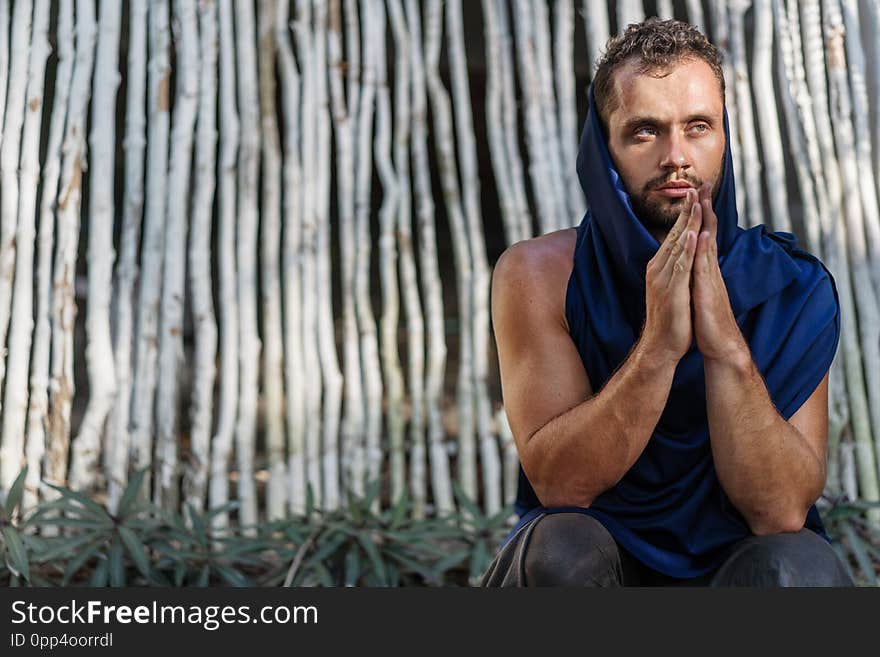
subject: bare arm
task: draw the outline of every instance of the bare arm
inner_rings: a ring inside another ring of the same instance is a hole
[[[709,429],[713,458],[719,481],[731,501],[743,515],[753,533],[762,534],[799,531],[803,527],[808,509],[820,495],[825,484],[828,411],[828,374],[789,422],[781,417],[774,406],[734,317],[717,259],[717,220],[711,206],[709,187],[701,190],[700,213],[703,217],[703,227],[696,253],[693,274],[694,327],[697,345],[703,356]]]
[[[571,253],[549,245],[546,237],[512,246],[498,261],[493,277],[492,314],[500,364],[503,399],[524,470],[544,506],[589,506],[597,496],[617,483],[639,457],[653,432],[667,400],[677,362],[692,342],[689,281],[699,225],[688,207],[648,267],[647,317],[644,331],[628,357],[595,396],[565,322],[565,286],[571,271]]]

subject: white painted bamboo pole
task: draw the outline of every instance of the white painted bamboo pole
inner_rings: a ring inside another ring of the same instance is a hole
[[[645,18],[645,13],[642,0],[618,0],[616,4],[617,12],[617,33],[619,34],[625,31],[626,27],[632,23],[641,23]]]
[[[47,37],[49,22],[49,0],[37,0],[34,7],[26,99],[27,109],[21,140],[18,217],[16,239],[16,269],[9,339],[9,374],[6,383],[2,425],[2,458],[35,467],[38,472],[29,475],[32,496],[36,497],[39,486],[40,457],[43,450],[43,444],[29,444],[27,457],[23,459],[26,447],[25,438],[28,398],[28,375],[31,364],[31,350],[33,326],[33,266],[37,191],[40,173],[39,150],[43,111],[43,94],[46,63],[50,50]]]
[[[364,463],[356,465],[354,484],[359,491],[375,477],[376,467],[382,456],[377,452],[381,427],[382,384],[376,324],[371,303],[369,279],[371,251],[371,234],[370,227],[373,129],[376,93],[376,66],[375,50],[378,37],[375,33],[375,3],[367,5],[368,11],[360,13],[363,26],[363,69],[357,132],[356,211],[356,231],[357,239],[355,277],[355,296],[361,353],[361,368],[363,377],[365,398],[365,424]]]
[[[315,77],[314,56],[312,50],[311,8],[309,0],[298,0],[295,27],[297,50],[302,72],[302,96],[300,108],[301,128],[302,191],[301,195],[302,239],[302,286],[304,375],[306,398],[305,466],[307,475],[307,484],[317,505],[321,504],[320,436],[321,422],[321,390],[317,383],[322,380],[321,364],[318,357],[317,318],[318,301],[316,296],[317,276],[316,247],[316,182],[314,162],[317,156],[316,140]]]
[[[101,0],[100,7],[96,57],[91,108],[92,126],[90,137],[90,179],[88,249],[88,302],[86,306],[86,352],[89,386],[89,398],[78,436],[72,442],[70,482],[74,489],[93,490],[98,483],[104,427],[116,393],[116,379],[110,325],[110,306],[112,295],[112,277],[115,255],[113,237],[115,206],[116,94],[121,79],[118,60],[121,26],[121,6],[113,0]]]
[[[8,0],[0,0],[0,126],[3,125],[5,118],[6,96],[9,70],[9,5]],[[3,138],[2,131],[0,131],[0,145],[2,145]]]
[[[482,0],[486,70],[486,93],[485,97],[486,117],[486,126],[490,156],[507,245],[520,241],[520,231],[519,220],[508,174],[509,167],[504,136],[504,125],[502,121],[501,46],[498,31],[498,20],[496,16],[496,0]]]
[[[410,134],[412,115],[411,111],[413,96],[410,80],[410,43],[406,21],[401,0],[388,0],[387,5],[395,42],[394,79],[394,167],[397,174],[398,188],[396,231],[400,257],[400,281],[406,325],[407,371],[409,396],[410,486],[410,497],[414,507],[424,508],[427,490],[425,473],[427,452],[425,430],[425,331],[413,243],[412,216],[412,183],[410,177]],[[392,506],[407,489],[405,445],[401,443],[399,453],[392,448],[391,459],[391,482]]]
[[[153,500],[158,506],[175,510],[179,504],[179,471],[177,443],[179,431],[178,409],[181,404],[180,373],[186,366],[183,349],[186,247],[189,226],[190,172],[192,161],[193,136],[198,105],[198,76],[199,58],[196,7],[190,2],[175,0],[173,11],[179,34],[176,44],[176,89],[172,123],[166,210],[164,254],[160,316],[158,371],[156,394],[156,460],[153,470],[154,481]]]
[[[853,125],[850,116],[852,106],[847,76],[842,18],[837,0],[826,0],[823,4],[823,19],[831,97],[832,125],[843,188],[842,207],[846,225],[847,253],[850,258],[854,297],[858,307],[859,344],[849,346],[857,352],[852,355],[854,373],[856,368],[856,360],[866,363],[880,363],[880,310],[870,274],[863,221],[861,198],[857,191],[859,182],[857,158],[855,150]],[[867,398],[867,413],[863,416],[853,411],[853,420],[866,423],[859,431],[854,430],[859,470],[859,482],[865,499],[874,500],[878,498],[876,462],[880,457],[880,441],[876,440],[880,421],[880,370],[867,366],[863,371]],[[845,307],[844,316],[856,317],[853,307],[848,314]],[[880,512],[870,514],[874,520],[880,521]],[[871,436],[874,436],[873,447],[876,452],[872,454]]]
[[[10,39],[11,48],[5,118],[2,124],[3,140],[0,150],[0,187],[2,191],[0,198],[0,391],[5,379],[8,352],[5,348],[10,319],[16,260],[16,239],[18,204],[18,175],[20,151],[24,118],[33,2],[29,0],[21,0],[13,5]],[[23,464],[23,456],[19,454],[21,445],[7,445],[0,443],[0,491],[8,490],[17,476]]]
[[[880,40],[872,39],[873,48],[869,56],[873,62],[873,68],[874,72],[872,101],[874,109],[873,137],[874,151],[874,166],[875,180],[880,193],[880,111],[877,110],[880,106]],[[869,33],[875,35],[880,33],[880,0],[870,0],[867,4],[871,27]]]
[[[148,42],[149,50],[148,73],[148,125],[145,212],[141,251],[141,264],[138,282],[138,309],[135,336],[136,353],[130,425],[133,466],[138,469],[153,466],[153,414],[158,362],[159,328],[167,187],[168,147],[171,93],[170,84],[171,71],[169,58],[170,38],[168,7],[168,0],[158,0],[150,4]],[[149,494],[149,478],[145,478],[143,494]]]
[[[789,3],[795,10],[790,13],[781,0],[773,0],[773,15],[778,47],[777,68],[785,117],[801,199],[808,250],[822,257],[823,252],[820,212],[829,212],[822,168],[814,165],[818,162],[818,146],[815,135],[815,124],[806,91],[805,74],[800,41],[800,24],[795,3]],[[844,428],[849,419],[842,360],[838,351],[831,366],[829,392],[830,396],[827,449],[828,460],[826,490],[833,491],[840,490],[840,439]],[[825,264],[830,267],[832,263],[826,256]],[[811,144],[816,157],[811,157]]]
[[[301,209],[302,177],[299,147],[300,141],[300,78],[293,55],[288,20],[289,0],[277,0],[277,32],[276,36],[284,122],[283,191],[282,269],[283,273],[284,369],[286,395],[288,475],[288,500],[290,513],[303,516],[306,506],[305,438],[305,399],[307,387],[303,371],[301,261]]]
[[[586,201],[577,177],[576,163],[579,140],[575,94],[576,86],[574,64],[574,8],[570,0],[557,0],[555,4],[554,57],[554,77],[559,115],[558,125],[559,147],[561,170],[560,174],[564,181],[568,210],[568,214],[561,218],[560,227],[567,227],[579,222],[586,207]]]
[[[73,2],[64,2],[59,7],[56,31],[57,54],[56,75],[46,154],[42,172],[42,183],[39,212],[39,230],[37,240],[36,315],[30,376],[30,390],[26,447],[28,470],[22,508],[29,510],[35,507],[40,497],[38,487],[44,478],[48,480],[52,473],[50,464],[59,462],[60,456],[47,451],[47,419],[49,411],[50,347],[51,342],[52,258],[55,235],[54,212],[60,174],[62,146],[73,65]],[[42,492],[46,495],[55,491],[47,487]],[[46,468],[42,467],[45,456]]]
[[[86,142],[85,138],[87,113],[90,97],[96,28],[93,3],[89,0],[78,0],[76,6],[76,43],[75,58],[64,141],[59,193],[56,212],[57,234],[52,295],[53,302],[49,420],[48,459],[45,478],[52,483],[67,484],[66,476],[71,425],[71,412],[74,393],[74,345],[73,336],[76,314],[75,291],[75,279],[80,228],[80,211],[82,176],[87,162]]]
[[[657,10],[656,14],[660,19],[666,20],[675,18],[674,13],[674,9],[672,0],[658,0],[657,5]]]
[[[425,66],[428,89],[432,103],[435,144],[446,210],[451,232],[456,273],[458,298],[459,355],[457,388],[458,428],[457,476],[463,491],[472,501],[477,495],[477,475],[474,407],[473,346],[473,318],[471,296],[473,281],[473,268],[467,243],[468,235],[465,216],[462,207],[453,139],[450,99],[439,75],[442,23],[442,1],[432,0],[428,4],[426,19]]]
[[[464,30],[460,0],[451,0],[446,7],[448,46],[458,151],[461,168],[463,199],[470,259],[472,263],[471,310],[473,319],[472,338],[474,403],[478,436],[483,489],[482,500],[487,513],[492,514],[501,508],[501,470],[498,441],[492,429],[492,412],[488,389],[489,306],[490,270],[487,261],[484,231],[480,205],[480,183],[470,97],[466,54],[463,36]],[[550,84],[545,86],[544,93],[552,98],[552,68],[545,61],[545,78]],[[554,109],[548,105],[546,115],[550,118],[552,135],[558,135]],[[560,195],[558,205],[560,209],[565,208],[565,197]],[[558,160],[558,136],[554,143]],[[558,180],[562,189],[562,175],[560,170]],[[545,57],[549,60],[549,46]]]
[[[537,60],[537,49],[535,43],[533,5],[529,0],[517,0],[515,13],[516,49],[520,83],[525,105],[525,118],[526,140],[529,157],[529,173],[539,218],[539,234],[549,233],[556,228],[559,214],[552,178],[553,172],[546,148],[545,127],[542,119],[540,75]]]
[[[215,508],[225,505],[229,500],[229,472],[238,407],[239,369],[237,268],[235,256],[237,209],[236,167],[239,135],[239,125],[235,91],[236,82],[235,49],[231,0],[219,0],[219,105],[218,232],[218,272],[220,315],[219,333],[220,337],[220,381],[217,428],[212,440],[209,494],[209,507]],[[225,511],[215,514],[212,524],[215,532],[221,532],[229,525],[229,514]]]
[[[849,500],[855,500],[859,499],[859,487],[857,479],[856,470],[855,443],[850,439],[841,444],[841,473],[842,489]]]
[[[590,74],[591,80],[594,75],[596,66],[605,47],[607,41],[611,34],[610,29],[608,12],[606,3],[593,0],[583,0],[581,13],[585,22],[585,26]]]
[[[507,0],[494,0],[500,50],[499,62],[502,93],[502,119],[508,179],[518,220],[519,235],[516,241],[530,238],[533,234],[532,217],[526,193],[522,162],[519,147],[518,106],[515,95],[515,82],[514,78],[515,60],[512,53],[513,41],[510,31]]]
[[[211,254],[213,214],[215,187],[217,129],[216,122],[217,98],[217,8],[215,0],[204,0],[198,7],[199,53],[199,81],[198,114],[195,138],[196,157],[191,226],[188,254],[188,275],[194,334],[193,380],[190,407],[190,456],[185,466],[183,486],[184,501],[198,511],[205,507],[209,474],[211,436],[218,333],[213,299],[213,284]]]
[[[86,358],[89,376],[89,397],[79,434],[72,443],[70,474],[71,486],[77,489],[94,489],[99,483],[99,472],[105,425],[116,394],[116,369],[113,359],[113,344],[110,334],[110,304],[113,294],[113,266],[116,256],[113,246],[114,203],[116,155],[116,94],[121,78],[119,71],[119,43],[122,19],[122,12],[118,2],[101,0],[100,9],[92,104],[92,130],[89,138],[92,163],[89,169],[89,195],[88,270],[89,290],[86,308]]]
[[[572,210],[568,208],[568,196],[564,183],[569,179],[571,168],[567,170],[563,167],[557,110],[553,79],[554,71],[551,53],[551,29],[547,0],[533,0],[533,19],[532,34],[534,39],[537,70],[538,92],[545,155],[549,168],[551,186],[546,189],[545,193],[553,189],[555,210],[551,226],[555,230],[570,225],[569,216]]]
[[[343,384],[336,345],[332,303],[331,232],[330,200],[331,190],[331,121],[327,85],[327,12],[324,0],[314,0],[315,33],[314,47],[316,127],[316,160],[317,165],[316,190],[317,233],[316,237],[318,309],[318,333],[321,367],[324,380],[321,458],[321,468],[323,481],[322,502],[324,510],[336,510],[340,504],[339,463],[339,431]],[[378,445],[380,425],[371,428],[375,436],[374,440]],[[381,389],[377,396],[377,406],[381,407]],[[374,412],[381,422],[381,408]]]
[[[505,409],[501,406],[496,413],[496,422],[498,426],[502,446],[503,458],[503,505],[513,505],[516,499],[517,493],[520,462],[518,453],[513,435],[509,425]]]
[[[405,423],[403,414],[404,392],[404,378],[399,355],[399,338],[400,292],[398,281],[397,217],[401,193],[392,156],[392,116],[390,90],[387,73],[386,45],[386,25],[384,4],[381,0],[373,7],[375,39],[373,56],[376,73],[376,132],[373,147],[377,170],[383,191],[379,215],[379,268],[381,289],[380,346],[383,380],[385,392],[388,454],[391,467],[392,499],[397,499],[404,489],[405,473],[404,433]],[[374,456],[370,463],[370,479],[375,480],[381,475],[377,470],[382,461]],[[381,453],[380,445],[375,445],[376,449]]]
[[[283,369],[283,342],[280,270],[281,216],[281,145],[276,116],[275,43],[276,29],[275,0],[260,0],[258,19],[259,41],[259,75],[262,142],[262,186],[260,238],[262,321],[264,340],[263,379],[266,453],[269,475],[266,497],[267,520],[284,518],[287,501]]]
[[[138,246],[140,241],[144,206],[144,155],[146,147],[146,82],[148,1],[138,0],[129,6],[128,57],[126,80],[126,113],[124,133],[125,173],[120,249],[115,275],[113,334],[114,364],[117,381],[117,392],[110,415],[108,434],[108,507],[114,512],[127,482],[130,442],[129,420],[132,389],[132,344],[134,321],[134,292],[138,269]]]
[[[237,215],[236,258],[238,282],[239,338],[239,406],[235,435],[238,470],[237,496],[240,502],[239,521],[247,534],[255,533],[258,516],[255,474],[256,428],[261,347],[257,323],[257,240],[259,191],[258,182],[260,143],[259,117],[260,113],[258,90],[254,17],[253,5],[247,2],[235,2],[235,51],[237,67],[237,96],[240,120],[240,139],[237,165],[238,205]]]
[[[738,115],[736,93],[736,75],[734,67],[731,62],[730,37],[730,25],[726,0],[710,0],[709,4],[713,41],[722,53],[722,70],[725,81],[725,104],[728,115],[728,126],[730,138],[734,172],[734,177],[738,184],[738,190],[736,196],[736,204],[740,227],[747,225],[746,208],[746,198],[744,182],[742,150],[737,119]]]
[[[773,24],[770,0],[754,0],[753,9],[754,42],[751,72],[757,112],[757,123],[761,141],[761,161],[764,167],[765,174],[764,178],[769,198],[770,221],[762,221],[770,224],[773,230],[791,232],[791,224],[786,187],[787,176],[779,126],[779,113],[775,98],[772,70],[773,48]]]
[[[337,194],[339,210],[339,244],[341,280],[341,317],[343,333],[343,366],[344,398],[340,437],[341,443],[341,471],[344,490],[351,489],[355,462],[359,460],[363,442],[364,405],[362,377],[360,367],[360,344],[357,329],[354,281],[356,256],[355,203],[355,134],[358,108],[353,97],[360,84],[359,77],[355,77],[350,90],[347,106],[343,76],[342,35],[340,0],[331,0],[329,7],[328,46],[331,104],[335,131]],[[356,56],[359,65],[359,25],[348,29],[346,50]],[[346,0],[346,19],[351,20],[352,11],[357,18],[357,8],[352,0]]]
[[[751,227],[763,222],[761,178],[763,171],[755,133],[755,124],[752,109],[752,97],[746,53],[744,14],[751,4],[751,0],[733,0],[729,7],[729,20],[730,50],[733,68],[732,84],[736,97],[736,115],[729,114],[730,122],[736,121],[742,152],[742,167],[743,177],[737,188],[737,196],[743,194],[745,198],[746,216],[739,215],[741,222]]]
[[[412,76],[412,154],[414,167],[419,250],[420,279],[425,307],[428,339],[427,344],[426,408],[432,497],[435,511],[439,516],[454,513],[455,507],[452,491],[449,458],[445,443],[445,433],[442,419],[443,399],[443,382],[447,350],[445,336],[444,307],[437,249],[434,206],[427,150],[427,106],[420,8],[416,0],[406,0],[406,14],[409,30]],[[423,490],[425,484],[417,479],[418,470],[411,470],[410,482],[414,493],[413,515],[418,518],[424,515],[428,509],[420,506],[416,493]]]
[[[860,34],[861,21],[859,11],[859,3],[852,0],[841,0],[840,10],[842,14],[845,33],[845,44],[847,61],[846,68],[848,73],[852,106],[852,116],[858,177],[858,189],[860,194],[871,273],[875,291],[880,291],[880,210],[878,206],[876,177],[880,172],[872,171],[871,136],[870,120],[871,116],[867,85],[867,66],[864,48]],[[875,432],[880,432],[880,425],[875,421]],[[880,436],[877,436],[878,450],[880,450]],[[880,413],[876,417],[880,421]],[[874,108],[875,113],[880,108]]]
[[[705,22],[701,0],[686,0],[687,16],[687,21],[696,27],[701,32],[705,34]]]

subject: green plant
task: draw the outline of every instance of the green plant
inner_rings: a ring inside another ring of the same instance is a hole
[[[878,572],[880,572],[880,529],[866,518],[869,510],[880,508],[880,502],[853,501],[842,497],[837,499],[824,499],[831,504],[822,514],[827,533],[832,538],[834,547],[856,584],[862,586],[878,586]]]

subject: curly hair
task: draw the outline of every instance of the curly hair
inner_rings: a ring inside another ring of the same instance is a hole
[[[696,28],[688,23],[676,20],[663,20],[653,17],[641,23],[628,25],[623,33],[613,37],[607,42],[605,51],[597,64],[593,84],[593,90],[596,106],[603,126],[607,131],[607,118],[614,109],[617,100],[614,85],[614,72],[632,59],[639,61],[638,72],[643,74],[661,72],[680,62],[695,59],[702,59],[711,67],[720,86],[722,99],[725,93],[725,82],[722,69],[722,56],[719,50]]]

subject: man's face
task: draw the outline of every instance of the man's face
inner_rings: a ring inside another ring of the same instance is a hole
[[[658,240],[666,234],[675,222],[685,202],[688,186],[698,189],[705,181],[712,184],[714,199],[719,187],[725,146],[723,119],[723,101],[719,84],[710,66],[699,58],[673,64],[668,70],[640,74],[634,61],[626,63],[615,73],[616,102],[607,118],[609,151],[631,200],[635,214]]]

